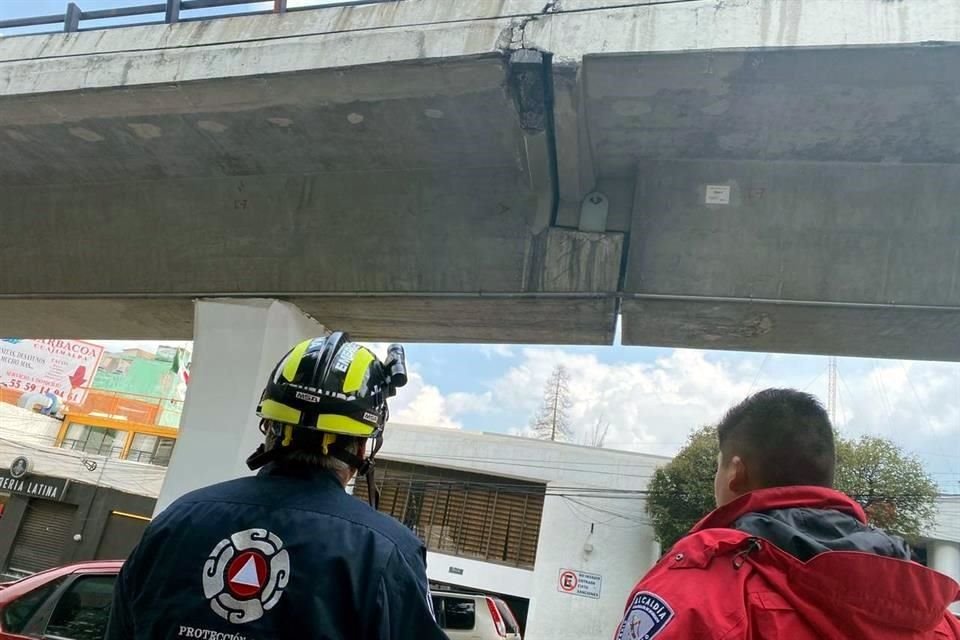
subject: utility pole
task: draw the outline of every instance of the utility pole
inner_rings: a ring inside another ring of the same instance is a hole
[[[828,386],[827,409],[831,423],[836,426],[837,413],[838,409],[838,399],[837,380],[838,376],[837,365],[837,359],[834,355],[828,358]]]

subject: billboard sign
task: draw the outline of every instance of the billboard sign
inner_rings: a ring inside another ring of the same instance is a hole
[[[36,340],[0,339],[0,386],[24,393],[45,395],[53,394],[67,402],[82,403],[86,395],[86,388],[94,377],[104,350],[101,346],[87,342],[76,340],[50,339]]]

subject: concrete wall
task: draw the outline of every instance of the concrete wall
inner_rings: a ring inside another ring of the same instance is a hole
[[[644,512],[645,502],[641,499],[603,499],[581,496],[562,497],[548,495],[544,505],[527,636],[530,640],[557,638],[612,638],[621,617],[626,599],[635,583],[658,560],[652,529]],[[599,600],[566,594],[558,589],[559,572],[564,569],[577,570],[602,576],[601,595]],[[548,485],[548,493],[555,486],[569,484],[561,479]]]
[[[655,0],[625,3],[620,0],[561,0],[562,11],[530,22],[524,28],[524,40],[527,45],[553,51],[562,59],[579,60],[585,55],[602,53],[690,51],[733,48],[873,45],[913,42],[947,42],[960,40],[960,6],[952,0],[893,1],[869,0],[725,0],[720,5],[712,2],[666,3]]]
[[[938,540],[927,543],[928,566],[960,582],[960,543],[943,541]],[[953,613],[960,616],[960,602],[956,602],[949,608]]]
[[[861,353],[879,349],[901,357],[957,358],[954,316],[946,310],[960,306],[960,223],[952,205],[960,195],[960,169],[955,165],[896,165],[841,163],[765,163],[718,161],[661,161],[640,164],[626,290],[639,299],[625,304],[625,311],[660,310],[648,315],[628,313],[624,332],[630,342],[659,343],[665,330],[673,334],[667,341],[678,346],[715,346],[717,340],[744,349],[814,350],[830,353]],[[680,304],[684,296],[705,298],[701,316],[689,313],[682,331],[670,326],[669,304]],[[706,204],[707,185],[729,187],[730,204]],[[815,308],[765,306],[761,300],[815,302]],[[758,301],[736,311],[726,298]],[[912,310],[911,305],[942,306],[945,312]],[[658,295],[674,296],[675,300],[657,300]]]
[[[12,441],[8,435],[0,440],[0,468],[8,467],[16,457],[25,456],[33,463],[33,471],[37,474],[71,479],[73,481],[87,483],[115,489],[119,491],[156,498],[159,493],[166,472],[166,468],[148,464],[112,459],[86,453],[25,442],[20,438]],[[91,469],[84,465],[84,461],[97,464]]]
[[[936,522],[932,530],[927,534],[929,538],[956,543],[960,543],[960,496],[942,496],[936,500],[937,513]],[[955,577],[960,581],[960,567]]]
[[[725,161],[661,162],[640,164],[627,286],[630,292],[872,303],[960,305],[960,221],[953,208],[960,195],[960,166],[928,165],[749,163]],[[730,189],[730,205],[705,204],[706,186],[719,184]]]
[[[381,458],[547,483],[547,489],[534,571],[530,572],[431,554],[430,577],[441,582],[531,598],[526,636],[528,640],[576,639],[613,636],[630,589],[659,556],[640,496],[604,498],[592,494],[620,490],[643,490],[656,466],[666,462],[666,458],[498,435],[392,424],[387,429]],[[579,570],[602,575],[601,598],[593,599],[561,593],[557,587],[561,569]],[[465,568],[462,576],[449,573],[449,565]],[[512,574],[530,574],[529,580]]]
[[[176,180],[94,185],[76,185],[33,189],[5,188],[3,209],[27,214],[5,218],[0,246],[0,291],[41,294],[98,289],[130,293],[216,295],[269,291],[288,295],[305,292],[331,292],[520,290],[527,238],[524,212],[531,206],[522,190],[522,177],[514,170],[496,170],[434,173],[425,184],[420,173],[344,174],[332,180],[314,176],[281,177],[259,176],[213,180]],[[22,242],[38,233],[38,220],[63,260],[54,279],[34,269],[15,269],[16,264],[42,262],[49,246]],[[471,243],[451,242],[470,235]]]
[[[49,447],[54,443],[62,425],[60,420],[18,407],[4,402],[0,402],[0,444],[5,440],[16,440],[18,444]]]
[[[620,293],[620,232],[631,233],[630,291],[623,301],[625,343],[960,359],[960,350],[943,352],[957,315],[953,237],[940,209],[955,193],[952,169],[926,163],[959,163],[960,133],[955,113],[957,46],[900,45],[960,40],[960,8],[953,0],[772,0],[624,3],[619,0],[463,2],[409,1],[0,41],[0,208],[6,231],[0,238],[0,321],[13,336],[38,330],[48,334],[188,337],[190,297],[195,295],[284,296],[331,324],[349,325],[358,335],[433,340],[609,342]],[[760,252],[752,266],[742,252],[724,252],[738,237],[706,242],[707,227],[676,229],[692,236],[680,251],[668,234],[627,224],[636,163],[652,158],[721,158],[733,163],[724,173],[744,181],[739,160],[774,160],[792,164],[751,170],[809,189],[821,173],[830,193],[791,210],[800,195],[771,186],[770,199],[791,218],[729,219]],[[653,290],[679,297],[694,291],[777,291],[777,299],[816,294],[819,306],[785,311],[774,305],[637,298]],[[552,138],[520,128],[517,109],[531,104],[542,122],[548,106],[538,63],[519,73],[513,54],[552,53]],[[547,222],[576,227],[581,196],[596,186],[610,191],[611,209],[605,232],[589,243]],[[815,228],[838,203],[861,196],[862,206],[826,228],[837,234],[820,243]],[[797,160],[866,162],[833,175],[830,164],[807,170]],[[793,278],[780,278],[770,242],[776,244]],[[881,307],[835,309],[821,303],[861,301]],[[920,205],[909,217],[890,217],[907,199]],[[798,241],[784,245],[773,220]],[[151,241],[127,252],[123,245],[145,236]],[[392,307],[365,296],[400,297]],[[111,270],[90,256],[111,256]],[[840,174],[856,188],[837,186]],[[875,218],[867,202],[881,203]]]
[[[489,592],[507,594],[530,599],[533,593],[534,571],[511,567],[428,551],[427,564],[428,578],[432,581],[464,585],[472,588]],[[450,571],[451,569],[462,570],[462,574]]]
[[[208,300],[197,303],[197,334],[191,369],[191,383],[188,387],[179,434],[156,507],[157,514],[179,497],[197,488],[251,474],[245,461],[263,441],[256,410],[269,374],[289,350],[301,341],[324,335],[325,328],[292,305],[272,300]]]

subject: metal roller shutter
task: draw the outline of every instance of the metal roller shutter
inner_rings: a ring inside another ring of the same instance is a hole
[[[20,524],[20,528],[14,541],[8,565],[10,571],[33,573],[57,566],[61,562],[77,506],[73,505],[38,499],[33,499],[30,503]]]

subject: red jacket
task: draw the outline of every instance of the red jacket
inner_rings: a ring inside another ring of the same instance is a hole
[[[752,492],[706,516],[633,589],[616,636],[617,640],[960,640],[960,622],[945,609],[960,597],[960,586],[950,578],[908,560],[909,552],[901,540],[867,525],[865,514],[858,504],[839,492],[815,487],[786,487]]]

